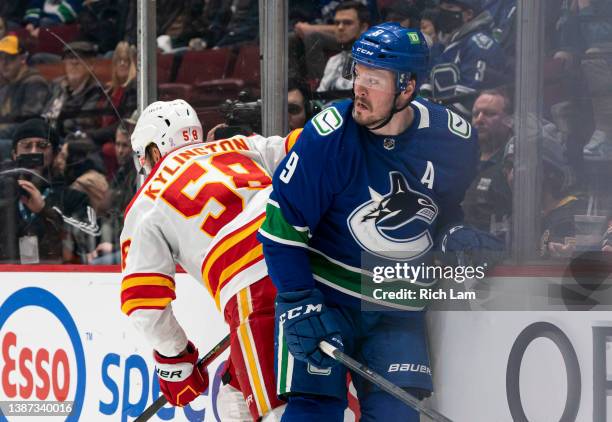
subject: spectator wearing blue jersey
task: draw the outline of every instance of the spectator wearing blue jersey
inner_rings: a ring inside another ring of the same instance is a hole
[[[442,53],[432,59],[432,69],[430,75],[430,83],[423,87],[424,93],[433,95],[436,99],[448,100],[453,98],[452,104],[466,116],[469,116],[473,101],[478,92],[483,89],[493,88],[505,82],[506,58],[500,46],[491,36],[491,28],[493,20],[488,11],[482,9],[480,0],[442,0],[439,6],[439,13],[437,21],[437,29],[444,34],[443,49]]]
[[[27,8],[25,13],[24,20],[26,28],[33,37],[38,38],[40,27],[46,27],[61,24],[66,24],[75,22],[83,4],[83,0],[29,0]]]
[[[559,22],[559,31],[561,46],[560,51],[556,52],[555,58],[562,59],[569,65],[579,62],[593,107],[593,117],[595,129],[591,137],[583,149],[585,159],[612,159],[612,96],[609,91],[612,84],[612,0],[574,0]]]

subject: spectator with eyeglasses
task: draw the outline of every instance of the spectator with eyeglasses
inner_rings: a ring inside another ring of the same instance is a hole
[[[59,147],[59,139],[54,130],[40,118],[34,118],[26,121],[16,127],[13,139],[12,155],[13,163],[0,171],[0,256],[0,261],[5,262],[28,264],[48,263],[80,263],[95,245],[95,240],[99,233],[95,211],[90,207],[87,195],[66,187],[62,179],[53,177],[51,170],[54,159]]]

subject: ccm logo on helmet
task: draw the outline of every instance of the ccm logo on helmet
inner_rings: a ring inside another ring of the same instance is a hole
[[[357,50],[359,52],[370,56],[374,54],[372,51],[367,50],[360,47],[357,47],[356,51]]]
[[[304,312],[302,312],[303,306],[299,306],[288,311],[280,316],[280,320],[281,324],[285,322],[285,320],[289,320],[297,317],[303,314],[308,314],[312,312],[322,312],[322,304],[314,305],[308,304]]]

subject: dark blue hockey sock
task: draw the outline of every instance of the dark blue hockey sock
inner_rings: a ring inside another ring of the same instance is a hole
[[[347,402],[339,399],[325,396],[301,395],[293,395],[288,397],[287,405],[282,417],[281,422],[311,422],[315,421],[336,422],[342,422],[344,417],[344,411],[347,406]]]

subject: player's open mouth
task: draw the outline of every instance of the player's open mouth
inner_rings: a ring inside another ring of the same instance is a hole
[[[357,101],[356,106],[359,111],[366,111],[368,110],[368,106],[361,102],[362,101]]]

